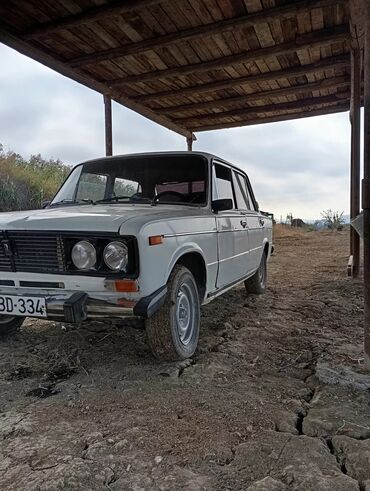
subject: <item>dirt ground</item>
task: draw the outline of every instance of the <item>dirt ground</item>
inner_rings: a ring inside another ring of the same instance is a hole
[[[276,251],[269,264],[269,290],[264,296],[247,295],[241,286],[203,308],[200,347],[194,359],[178,364],[160,364],[151,357],[145,342],[145,333],[134,327],[90,324],[79,330],[67,329],[53,322],[28,321],[14,341],[0,343],[0,490],[7,490],[218,490],[370,490],[370,377],[363,371],[362,348],[362,288],[360,282],[347,278],[348,232],[309,232],[278,227],[275,236]]]

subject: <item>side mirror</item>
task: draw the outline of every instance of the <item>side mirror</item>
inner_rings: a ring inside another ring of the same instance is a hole
[[[44,209],[48,207],[50,205],[51,201],[44,201],[41,203],[42,209]]]
[[[224,211],[233,209],[233,200],[231,199],[220,199],[212,201],[212,210],[216,213],[221,212],[219,211]]]

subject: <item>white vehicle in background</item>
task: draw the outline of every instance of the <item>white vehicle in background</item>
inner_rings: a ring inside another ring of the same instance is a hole
[[[75,167],[51,203],[41,210],[0,214],[0,335],[8,336],[18,329],[27,316],[75,323],[98,318],[125,318],[134,316],[145,320],[148,343],[156,358],[168,360],[184,359],[194,354],[198,343],[201,306],[243,281],[248,292],[263,293],[266,287],[267,265],[272,245],[272,220],[260,213],[247,175],[240,169],[213,155],[197,152],[168,152],[102,158],[84,163]]]

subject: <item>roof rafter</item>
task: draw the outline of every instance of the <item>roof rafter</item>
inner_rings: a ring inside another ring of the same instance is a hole
[[[338,77],[327,78],[313,82],[277,89],[257,92],[233,97],[214,100],[201,103],[194,103],[157,109],[156,112],[161,114],[170,116],[177,112],[211,109],[219,106],[224,107],[232,106],[236,104],[255,102],[267,98],[272,98],[291,95],[295,95],[316,90],[319,90],[342,87],[350,85],[350,76],[342,76]]]
[[[297,109],[310,108],[310,107],[325,104],[334,104],[339,102],[343,102],[343,99],[348,98],[349,94],[346,92],[337,94],[312,98],[305,98],[294,101],[286,102],[282,103],[257,106],[247,106],[244,108],[239,108],[235,110],[225,111],[217,113],[211,113],[199,115],[195,115],[190,117],[177,117],[173,119],[180,124],[190,127],[201,125],[201,122],[205,120],[207,121],[216,120],[229,117],[242,117],[247,114],[256,114],[273,112],[286,111]]]
[[[262,10],[257,12],[204,25],[199,26],[134,43],[132,43],[119,47],[106,49],[101,51],[80,56],[68,61],[68,64],[73,67],[79,67],[119,57],[138,54],[149,50],[161,48],[175,43],[189,41],[196,38],[228,32],[238,28],[255,26],[256,24],[265,23],[303,12],[309,11],[315,8],[320,8],[339,4],[337,0],[299,0],[292,3],[285,4]]]
[[[63,18],[41,24],[29,30],[21,35],[23,40],[30,40],[35,39],[68,29],[78,26],[101,20],[110,17],[126,13],[133,11],[137,11],[143,8],[160,3],[163,0],[127,0],[123,2],[120,0],[107,4],[90,8],[77,14],[69,15]]]
[[[208,131],[245,126],[279,122],[290,120],[323,115],[333,114],[348,111],[349,109],[349,103],[347,102],[328,107],[308,111],[305,109],[302,111],[282,114],[277,116],[258,118],[251,118],[228,123],[206,125],[206,126],[198,127],[193,131],[199,132]]]
[[[294,42],[283,43],[269,47],[256,49],[233,55],[225,56],[210,61],[182,66],[125,77],[113,80],[107,82],[111,87],[115,87],[127,84],[138,83],[182,75],[204,72],[211,70],[223,68],[237,64],[256,61],[262,59],[272,56],[284,55],[295,52],[301,49],[307,49],[319,46],[323,47],[334,42],[345,41],[349,39],[349,26],[346,24],[328,28],[297,36]]]
[[[348,54],[326,58],[314,63],[295,67],[267,72],[254,75],[249,75],[241,77],[219,81],[207,83],[201,85],[189,86],[184,88],[180,88],[144,95],[134,97],[134,100],[141,102],[147,102],[174,97],[179,97],[198,94],[208,93],[224,89],[228,89],[246,84],[251,84],[269,81],[274,81],[287,78],[300,76],[330,69],[350,66],[350,58]]]

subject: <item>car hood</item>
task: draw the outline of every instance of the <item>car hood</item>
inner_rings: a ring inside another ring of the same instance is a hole
[[[25,230],[74,231],[91,232],[95,231],[110,232],[118,232],[121,226],[128,220],[136,217],[145,218],[146,220],[167,219],[172,217],[191,216],[195,216],[204,213],[204,208],[201,212],[199,208],[191,208],[183,206],[166,206],[164,205],[154,206],[138,204],[132,204],[128,205],[95,205],[67,206],[28,211],[4,213],[0,213],[0,230]]]

